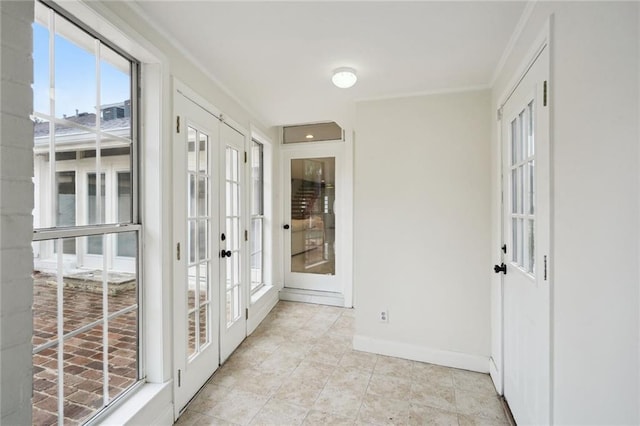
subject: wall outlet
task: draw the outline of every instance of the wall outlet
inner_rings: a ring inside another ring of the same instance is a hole
[[[389,310],[383,309],[379,311],[379,322],[386,323],[390,322],[389,321],[389,318],[388,311]]]

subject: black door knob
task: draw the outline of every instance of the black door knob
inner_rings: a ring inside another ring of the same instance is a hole
[[[290,225],[289,224],[285,224],[284,227],[285,231],[286,230],[290,229]]]
[[[495,273],[499,273],[501,272],[506,275],[507,273],[507,268],[505,264],[503,263],[499,264],[501,265],[494,265],[494,269],[493,267]]]
[[[223,258],[227,257],[231,257],[232,253],[231,251],[227,250],[225,252],[224,248],[222,251],[221,249],[221,257]]]

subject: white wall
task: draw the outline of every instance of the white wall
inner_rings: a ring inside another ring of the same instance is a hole
[[[553,423],[558,424],[636,424],[640,422],[638,330],[639,315],[638,228],[639,211],[638,116],[639,40],[638,3],[588,2],[584,3],[557,2],[537,4],[495,85],[493,111],[496,107],[497,97],[501,96],[546,20],[553,14],[550,94],[552,161],[552,246],[551,269],[553,309],[552,320],[552,384]]]
[[[486,90],[366,102],[357,104],[354,193],[356,335],[354,346],[359,349],[488,372],[490,343],[490,302],[489,287],[491,268],[490,243],[490,92]],[[389,310],[389,323],[378,322],[378,310]]]
[[[31,424],[31,384],[32,284],[31,273],[33,269],[31,242],[32,232],[33,187],[31,179],[33,174],[33,125],[29,118],[32,108],[32,91],[31,86],[33,69],[30,53],[32,43],[31,26],[33,19],[33,4],[29,2],[0,2],[0,203],[0,424]]]

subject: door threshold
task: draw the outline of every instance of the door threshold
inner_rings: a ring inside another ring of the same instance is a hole
[[[344,307],[344,296],[340,293],[320,291],[302,289],[288,288],[286,287],[279,291],[279,300],[319,304],[333,306]]]

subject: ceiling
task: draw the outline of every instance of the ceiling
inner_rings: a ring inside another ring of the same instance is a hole
[[[355,101],[488,86],[526,5],[519,1],[410,1],[300,1],[294,2],[200,1],[142,1],[136,3],[136,9],[194,59],[244,106],[269,126],[334,120],[346,128],[353,124]],[[358,82],[350,90],[333,87],[330,80],[333,69],[346,66],[358,70]]]

